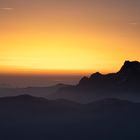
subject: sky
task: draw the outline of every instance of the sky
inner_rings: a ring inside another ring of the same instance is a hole
[[[103,73],[116,72],[124,62],[126,60],[135,60],[140,61],[140,0],[0,0],[0,73],[3,74],[37,74],[68,75],[72,74],[74,75],[87,74],[99,71]]]

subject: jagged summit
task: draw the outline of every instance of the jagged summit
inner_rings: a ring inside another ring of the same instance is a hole
[[[140,62],[136,61],[125,61],[124,64],[121,69],[126,68],[136,69],[140,68]]]
[[[135,74],[140,73],[140,62],[136,61],[132,61],[126,60],[121,68],[118,73],[121,74]],[[89,79],[93,79],[94,78],[95,79],[100,78],[105,76],[107,76],[102,74],[99,72],[95,72],[97,73],[93,73],[89,78]],[[87,77],[85,77],[81,79],[86,80],[87,80]],[[116,72],[115,74],[117,74]]]
[[[90,86],[92,87],[96,85],[96,89],[98,86],[101,87],[104,85],[107,85],[111,87],[112,84],[121,83],[127,80],[128,82],[128,78],[130,80],[129,83],[134,84],[134,83],[138,83],[137,81],[140,77],[140,62],[136,61],[125,61],[123,65],[120,70],[120,71],[117,72],[112,74],[108,74],[104,75],[99,72],[93,73],[89,78],[87,77],[83,77],[80,81],[78,85],[83,86],[83,85],[86,86],[84,85]]]
[[[119,72],[119,73],[124,74],[128,74],[132,73],[137,74],[135,73],[140,73],[140,62],[136,61],[125,61],[124,65],[122,66]]]

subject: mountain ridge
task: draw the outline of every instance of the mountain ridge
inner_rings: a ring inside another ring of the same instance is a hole
[[[53,99],[56,98],[60,98],[69,99],[77,101],[88,102],[104,98],[112,98],[112,97],[116,98],[116,97],[121,99],[136,100],[140,101],[140,93],[139,95],[140,89],[140,62],[136,61],[125,61],[123,65],[118,72],[114,73],[104,74],[98,73],[100,72],[93,73],[90,77],[86,77],[86,76],[82,78],[81,79],[78,84],[72,87],[61,88],[55,93],[49,96]]]
[[[133,101],[139,102],[140,100],[140,62],[136,61],[125,61],[121,68],[116,73],[102,74],[98,72],[92,74],[88,77],[85,76],[81,78],[81,79],[77,85],[72,85],[58,84],[54,86],[48,87],[37,87],[17,88],[0,88],[0,97],[10,96],[14,96],[18,95],[27,94],[34,96],[40,97],[44,97],[48,99],[64,99],[74,101],[76,102],[87,103],[98,100],[108,98],[116,98]]]
[[[135,103],[124,100],[116,99],[106,99],[94,102],[87,104],[83,104],[75,103],[64,100],[59,100],[51,101],[43,98],[35,97],[28,95],[20,95],[20,96],[0,98],[0,124],[1,138],[5,140],[13,139],[18,140],[23,138],[24,140],[26,134],[27,136],[26,140],[31,139],[37,140],[40,139],[48,139],[55,140],[59,138],[63,140],[68,139],[70,140],[75,139],[87,139],[87,135],[91,139],[97,139],[101,140],[105,138],[109,138],[112,140],[118,136],[117,139],[123,139],[127,137],[129,140],[130,136],[138,136],[140,128],[140,112],[139,107],[140,109],[140,103]]]

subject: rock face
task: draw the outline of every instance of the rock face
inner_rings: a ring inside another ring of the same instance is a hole
[[[127,99],[135,101],[140,101],[140,63],[137,61],[131,61],[133,62],[127,61],[126,60],[124,64],[119,71],[115,73],[109,74],[104,75],[98,72],[93,74],[88,78],[89,77],[83,77],[76,86],[72,86],[59,89],[56,93],[51,95],[51,98],[60,98],[69,99],[77,101],[88,102],[105,98],[116,98]]]

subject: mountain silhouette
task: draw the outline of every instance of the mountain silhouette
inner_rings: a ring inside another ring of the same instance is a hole
[[[86,103],[107,98],[116,98],[124,100],[137,101],[135,102],[140,101],[140,62],[136,61],[125,61],[123,65],[118,72],[114,73],[106,74],[102,74],[98,72],[94,73],[90,76],[88,77],[84,76],[79,82],[77,85],[72,85],[58,84],[54,86],[48,87],[37,87],[17,88],[0,88],[0,97],[11,96],[16,96],[26,94],[38,97],[44,97],[48,99],[64,99],[73,101],[77,102]]]
[[[106,98],[117,98],[135,101],[140,101],[140,64],[138,61],[134,61],[130,62],[131,61],[125,61],[125,62],[121,68],[118,72],[109,74],[105,74],[105,75],[98,72],[97,72],[93,74],[89,77],[83,77],[76,86],[72,86],[61,88],[53,94],[52,93],[49,97],[52,99],[54,99],[61,98],[68,99],[81,102],[89,102]]]
[[[139,107],[140,109],[140,104],[131,102],[126,100],[114,99],[115,98],[105,99],[86,104],[81,104],[66,100],[49,100],[44,98],[29,96],[31,95],[21,95],[17,96],[0,98],[0,128],[1,136],[0,134],[1,139],[6,140],[14,139],[15,140],[38,140],[38,139],[42,140],[46,139],[55,140],[59,139],[66,140],[66,139],[71,140],[82,140],[87,139],[91,140],[93,139],[97,140],[107,139],[111,140],[113,139],[117,140],[118,139],[122,140],[125,139],[140,138],[139,132],[140,128],[140,112]]]
[[[29,95],[21,95],[17,96],[5,97],[0,98],[0,111],[1,115],[0,118],[3,116],[11,117],[11,118],[16,116],[17,118],[21,117],[22,119],[34,114],[35,115],[33,119],[36,117],[43,117],[47,119],[49,115],[52,115],[57,114],[57,117],[63,115],[61,116],[65,115],[62,113],[67,113],[73,115],[71,114],[77,113],[75,114],[83,112],[85,115],[88,111],[88,113],[92,113],[98,111],[104,110],[104,111],[108,112],[108,110],[112,109],[113,112],[116,112],[118,110],[122,110],[129,111],[129,112],[133,111],[137,109],[139,110],[140,104],[138,103],[134,103],[126,100],[122,100],[115,98],[109,98],[85,104],[77,103],[72,101],[61,99],[53,100],[49,100],[45,98],[40,97],[36,97]],[[130,109],[130,107],[133,107],[133,110]]]

